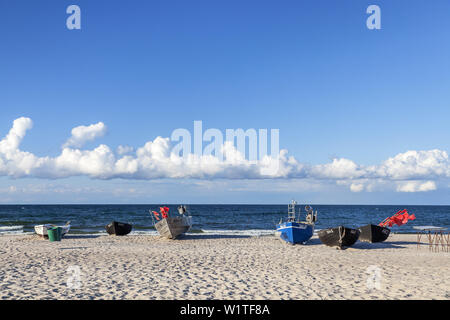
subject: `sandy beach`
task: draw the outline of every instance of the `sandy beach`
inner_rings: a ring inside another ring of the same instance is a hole
[[[217,299],[432,299],[450,299],[450,252],[431,252],[424,244],[418,251],[415,235],[392,235],[385,243],[373,244],[358,242],[352,247],[341,251],[322,245],[316,235],[307,246],[286,244],[274,236],[255,237],[221,236],[194,234],[175,241],[168,240],[155,236],[134,235],[123,237],[69,235],[60,242],[50,242],[35,235],[0,235],[0,299]]]

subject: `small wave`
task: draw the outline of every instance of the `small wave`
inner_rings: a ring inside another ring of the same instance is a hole
[[[130,235],[158,235],[159,233],[155,230],[140,230],[136,231],[137,230],[130,232]]]
[[[272,229],[259,229],[237,230],[220,230],[208,229],[204,229],[203,232],[204,234],[213,235],[231,235],[252,236],[263,236],[274,235],[274,234],[276,230]]]
[[[24,225],[19,225],[15,226],[0,226],[0,232],[3,231],[20,230],[18,229],[23,230]]]
[[[15,226],[0,226],[0,235],[11,234],[22,234],[23,232],[23,227],[25,226],[19,225]]]
[[[189,233],[195,233],[193,234],[198,233],[204,233],[204,230],[200,229],[192,229],[187,232]]]
[[[275,230],[249,229],[251,230],[230,230],[216,229],[218,230],[212,229],[191,229],[187,234],[192,234],[215,235],[227,235],[234,236],[232,235],[249,236],[265,236],[274,234]],[[156,236],[160,234],[155,230],[133,230],[129,235],[145,235]]]

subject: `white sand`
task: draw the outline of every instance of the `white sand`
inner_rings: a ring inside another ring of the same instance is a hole
[[[323,245],[314,237],[309,245],[289,245],[274,237],[214,237],[202,235],[190,235],[181,240],[171,241],[155,236],[128,236],[124,237],[106,236],[70,236],[59,242],[50,242],[35,236],[0,236],[0,299],[450,299],[450,252],[430,252],[424,245],[417,251],[415,235],[393,235],[383,244],[368,244],[359,242],[351,248],[341,251]],[[66,270],[71,266],[79,266],[81,273],[81,288],[68,288],[71,274]],[[380,287],[368,288],[367,281],[373,278],[365,271],[372,266],[379,267]]]

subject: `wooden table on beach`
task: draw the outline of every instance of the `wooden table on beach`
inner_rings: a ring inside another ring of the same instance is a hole
[[[441,246],[443,250],[448,252],[450,249],[450,233],[447,233],[447,228],[443,227],[431,226],[415,226],[414,229],[418,230],[417,235],[417,247],[418,249],[421,243],[420,241],[422,236],[426,235],[428,242],[429,250],[434,251],[439,251],[439,246]]]

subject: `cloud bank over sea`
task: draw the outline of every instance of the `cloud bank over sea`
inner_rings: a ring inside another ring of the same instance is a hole
[[[61,153],[55,157],[39,157],[34,154],[20,149],[21,142],[34,124],[30,118],[22,117],[15,120],[8,134],[0,140],[0,175],[16,179],[25,178],[58,179],[80,176],[103,180],[116,179],[143,180],[166,179],[196,179],[203,180],[226,179],[233,180],[278,179],[302,179],[331,182],[348,187],[351,192],[369,192],[379,190],[389,186],[398,192],[423,192],[436,190],[440,182],[447,187],[450,176],[450,161],[447,151],[438,149],[430,150],[411,150],[395,155],[376,165],[362,165],[345,158],[335,158],[329,163],[313,165],[302,163],[292,156],[288,156],[288,150],[281,149],[278,157],[266,156],[256,161],[250,161],[228,140],[222,146],[223,160],[211,155],[188,154],[183,157],[172,151],[174,145],[170,139],[159,136],[140,147],[120,146],[114,149],[102,143],[93,149],[82,149],[85,144],[104,136],[108,127],[102,122],[86,126],[79,126],[71,130],[71,134],[61,148]],[[276,162],[279,169],[275,171],[266,169],[273,167]]]

